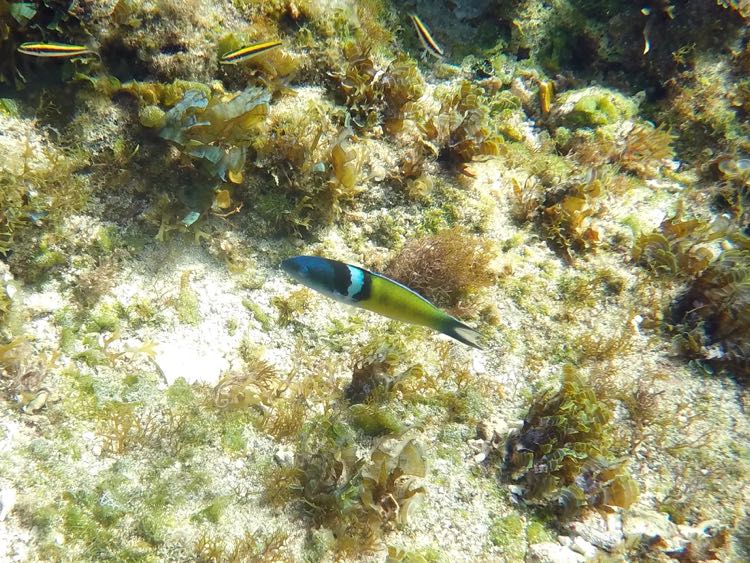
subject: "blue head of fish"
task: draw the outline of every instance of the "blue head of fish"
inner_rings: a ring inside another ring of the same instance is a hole
[[[330,294],[334,285],[334,270],[330,261],[319,257],[309,256],[298,256],[284,260],[281,264],[281,267],[290,277],[303,284],[325,294]]]

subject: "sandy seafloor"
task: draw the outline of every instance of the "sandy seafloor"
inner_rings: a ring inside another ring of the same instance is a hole
[[[0,405],[0,561],[128,559],[154,561],[197,561],[201,537],[223,542],[222,560],[230,560],[231,547],[249,532],[261,547],[275,532],[285,537],[283,547],[266,559],[295,561],[332,560],[337,557],[330,525],[316,523],[297,496],[273,505],[268,498],[277,468],[292,465],[300,447],[299,435],[275,436],[257,420],[277,408],[290,408],[289,395],[300,392],[304,405],[299,415],[308,421],[349,405],[343,394],[364,346],[387,333],[406,348],[405,366],[419,362],[427,373],[469,372],[474,391],[469,415],[452,417],[441,401],[401,403],[400,392],[389,397],[402,423],[423,449],[428,471],[418,482],[426,492],[403,525],[387,525],[372,551],[340,556],[347,560],[392,560],[425,561],[743,560],[747,555],[750,496],[750,427],[747,386],[729,375],[709,374],[683,355],[668,330],[642,321],[654,318],[654,303],[668,303],[685,289],[685,280],[665,284],[631,259],[633,217],[643,233],[655,229],[686,199],[689,213],[706,218],[716,213],[707,199],[694,194],[695,174],[674,156],[651,178],[634,177],[626,192],[604,193],[592,220],[601,234],[601,245],[569,262],[555,252],[534,222],[519,220],[513,187],[529,176],[527,163],[501,156],[468,163],[469,174],[458,174],[431,160],[425,167],[440,195],[426,200],[409,199],[389,175],[410,140],[366,133],[357,136],[363,160],[357,195],[331,224],[319,224],[309,233],[279,233],[248,207],[226,219],[208,211],[196,226],[178,228],[163,240],[156,240],[157,223],[143,222],[136,210],[154,206],[157,174],[138,177],[161,142],[152,136],[143,143],[138,170],[103,173],[93,164],[80,179],[91,192],[88,203],[56,224],[55,247],[65,258],[47,274],[30,284],[0,261],[0,277],[12,305],[2,330],[3,344],[23,337],[21,356],[5,356]],[[495,244],[494,282],[469,294],[483,312],[466,322],[481,329],[487,346],[477,351],[426,329],[405,327],[371,313],[346,307],[310,291],[288,322],[280,322],[280,304],[301,288],[279,269],[280,260],[296,254],[317,254],[374,268],[383,267],[408,241],[424,236],[424,214],[448,201],[458,210],[455,223]],[[544,388],[556,388],[567,362],[611,392],[613,451],[624,457],[641,494],[631,507],[586,509],[568,523],[522,501],[515,484],[501,471],[507,434],[521,425],[531,400]],[[225,415],[210,399],[223,376],[243,370],[242,353],[249,347],[294,384],[258,409],[227,436],[204,426],[189,455],[169,453],[169,438],[154,433],[113,448],[107,404],[129,404],[139,413],[155,413],[151,423],[180,433],[165,414],[184,382],[194,390],[189,417],[204,411],[200,424],[212,425]],[[94,164],[124,132],[131,152],[144,134],[130,107],[81,89],[68,131],[53,131],[26,106],[16,115],[0,114],[0,174],[22,177],[16,164],[26,150],[27,166],[41,170],[54,168],[54,157],[72,135]],[[437,61],[418,62],[428,86],[420,103],[435,108],[435,89],[458,82],[462,71],[439,72]],[[320,85],[297,84],[298,96],[271,102],[271,117],[310,100],[332,100]],[[594,285],[571,299],[568,287],[605,269],[622,289],[614,294]],[[531,154],[549,139],[534,117],[514,116]],[[586,337],[603,342],[614,335],[626,343],[614,353],[589,358],[581,350]],[[645,420],[636,422],[621,398],[636,391],[654,402]],[[105,278],[95,299],[80,299],[81,278]],[[33,390],[14,386],[15,372],[45,372]],[[191,159],[163,158],[163,174],[177,178]],[[368,457],[375,439],[357,434],[357,455]],[[113,256],[101,256],[102,232],[115,237]],[[222,3],[225,20],[243,26],[243,18]],[[39,408],[24,408],[42,388],[47,395]],[[477,432],[495,432],[500,445],[493,449]],[[447,376],[443,391],[456,394],[461,384]],[[232,189],[255,189],[263,177]],[[166,494],[155,511],[155,487]],[[299,391],[325,382],[325,390]],[[526,82],[513,86],[520,96]],[[706,245],[717,255],[722,246]]]

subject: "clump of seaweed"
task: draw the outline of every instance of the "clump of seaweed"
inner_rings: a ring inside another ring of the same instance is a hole
[[[405,362],[409,356],[401,342],[395,339],[382,339],[376,338],[363,348],[354,363],[351,382],[346,388],[344,394],[351,404],[348,411],[353,424],[369,436],[376,436],[392,433],[403,432],[404,428],[390,401],[402,381],[418,370],[417,366],[409,365]]]
[[[334,127],[330,118],[330,108],[320,103],[310,101],[301,108],[284,103],[277,104],[270,117],[266,134],[257,137],[252,144],[255,154],[254,166],[269,176],[269,181],[258,187],[259,193],[252,204],[256,211],[274,227],[289,227],[295,229],[311,229],[315,215],[317,194],[325,191],[328,178],[327,162],[331,155],[328,140],[329,133]],[[272,189],[264,189],[267,184],[273,185]]]
[[[50,393],[43,385],[44,380],[56,362],[59,354],[55,352],[49,353],[37,353],[26,338],[20,337],[5,343],[0,343],[0,389],[15,397],[25,413],[32,414],[44,406]]]
[[[670,100],[664,111],[664,118],[678,134],[676,141],[682,158],[699,161],[707,148],[717,154],[733,154],[739,151],[745,153],[750,152],[750,127],[741,109],[735,106],[738,100],[732,85],[739,82],[745,76],[739,68],[734,76],[727,65],[719,65],[709,56],[702,54],[697,56],[692,68],[684,72],[672,88]]]
[[[67,217],[85,208],[90,190],[79,171],[88,164],[86,156],[72,152],[64,153],[52,149],[44,139],[27,136],[19,150],[10,152],[0,167],[0,191],[3,195],[3,204],[0,208],[0,255],[7,256],[9,265],[14,274],[25,281],[32,283],[39,281],[46,273],[68,260],[60,250],[61,245],[68,243],[57,228]]]
[[[718,368],[726,368],[737,377],[745,379],[750,375],[750,252],[745,246],[725,251],[694,280],[684,295],[679,298],[673,307],[672,318],[678,329],[682,346],[688,355]]]
[[[545,238],[556,251],[569,263],[574,262],[574,253],[580,253],[592,250],[598,246],[601,236],[593,218],[600,212],[600,198],[603,192],[603,186],[595,171],[582,177],[573,179],[559,189],[547,191],[538,213],[538,218]]]
[[[352,380],[345,390],[345,396],[353,404],[370,402],[389,393],[400,378],[396,372],[401,366],[403,360],[406,356],[406,350],[390,342],[386,343],[376,339],[364,348],[355,362],[352,371]]]
[[[379,86],[379,73],[368,52],[355,42],[351,42],[343,46],[345,65],[341,72],[334,72],[331,76],[340,96],[350,111],[356,125],[361,128],[371,128],[380,123],[379,112],[382,101],[382,90]]]
[[[134,448],[143,446],[157,440],[159,434],[157,413],[144,411],[138,403],[131,403],[112,401],[102,407],[103,420],[101,431],[104,438],[104,449],[114,454],[122,454]]]
[[[672,144],[674,137],[668,130],[662,127],[655,127],[648,123],[635,125],[624,138],[624,146],[617,156],[617,161],[624,169],[643,177],[651,177],[657,175],[664,162],[674,157],[674,151]]]
[[[186,154],[199,160],[211,175],[225,181],[240,183],[242,179],[242,170],[245,164],[246,150],[251,143],[256,126],[264,121],[269,111],[270,93],[263,88],[251,87],[238,94],[228,97],[216,95],[210,97],[200,90],[188,90],[180,101],[165,114],[163,126],[159,133],[161,137],[178,145]]]
[[[328,183],[328,188],[319,196],[324,208],[328,210],[329,218],[337,218],[341,212],[341,202],[353,199],[359,191],[357,185],[362,168],[363,160],[361,152],[354,144],[351,139],[353,132],[346,128],[340,133],[336,142],[332,145],[329,159],[331,168],[331,178]]]
[[[582,129],[572,134],[563,128],[556,130],[556,139],[561,148],[585,166],[600,167],[611,164],[619,167],[642,178],[649,178],[657,176],[666,163],[675,156],[673,146],[674,136],[663,126],[656,127],[647,122],[635,123],[625,131],[621,128],[614,132],[604,128],[593,131]]]
[[[299,493],[304,502],[305,509],[316,523],[331,529],[337,541],[337,552],[366,551],[375,547],[389,528],[406,524],[410,511],[425,494],[425,489],[417,483],[426,476],[424,453],[414,437],[407,434],[389,435],[377,440],[367,458],[358,457],[353,433],[346,425],[325,420],[316,431],[305,434],[296,459],[299,483]]]
[[[281,396],[288,385],[284,383],[277,369],[272,365],[259,357],[255,356],[248,359],[240,372],[233,372],[223,376],[212,392],[215,406],[221,409],[242,410],[252,407],[264,412],[268,411],[273,400]]]
[[[714,258],[714,254],[707,244],[725,235],[727,229],[719,222],[711,223],[697,219],[682,220],[682,209],[678,209],[676,215],[663,221],[657,230],[647,234],[640,234],[635,243],[633,251],[633,260],[655,273],[673,278],[680,277],[694,277],[707,268]]]
[[[200,536],[194,545],[194,554],[195,560],[201,563],[214,563],[220,561],[230,563],[239,563],[247,561],[280,561],[285,560],[285,547],[288,537],[287,533],[277,530],[260,541],[255,533],[246,532],[244,536],[232,544],[226,544],[221,537],[209,535],[205,533]]]
[[[468,174],[467,165],[475,160],[500,155],[502,140],[491,128],[484,98],[480,88],[468,81],[464,81],[453,91],[448,93],[442,102],[439,114],[420,126],[425,137],[440,161],[464,174]]]
[[[716,167],[721,177],[721,181],[716,188],[717,204],[722,210],[726,209],[734,216],[739,224],[747,224],[750,217],[750,211],[747,204],[750,192],[750,159],[744,158],[733,158],[725,155],[716,159]]]
[[[492,284],[496,277],[490,265],[496,256],[495,247],[491,241],[467,233],[462,229],[457,227],[411,241],[389,264],[385,271],[386,275],[410,287],[442,307],[446,307],[456,314],[464,315],[476,312],[478,305],[474,294],[477,290]]]
[[[426,493],[425,488],[418,485],[418,481],[426,476],[427,469],[423,450],[414,437],[407,435],[392,435],[379,440],[373,448],[368,462],[361,471],[362,481],[360,496],[362,504],[367,511],[370,520],[374,520],[377,525],[406,525],[409,514]]]
[[[278,324],[284,328],[294,321],[297,315],[304,311],[310,299],[311,294],[308,290],[303,288],[295,291],[285,297],[277,296],[272,299],[272,303],[278,310]]]
[[[611,439],[605,428],[613,415],[609,408],[597,398],[592,388],[581,377],[571,365],[564,366],[562,387],[556,391],[548,390],[535,397],[521,429],[513,432],[506,443],[505,471],[514,482],[518,482],[523,488],[522,496],[528,503],[546,506],[566,520],[583,508],[607,505],[627,508],[638,496],[638,487],[624,469],[622,461],[608,459]]]
[[[384,69],[379,69],[371,57],[368,49],[358,42],[350,42],[343,46],[344,67],[341,71],[330,74],[342,100],[349,109],[355,125],[362,129],[372,129],[382,123],[387,132],[394,134],[402,130],[404,120],[417,110],[413,105],[424,93],[424,82],[415,62],[402,52]]]
[[[327,223],[339,217],[345,203],[353,200],[360,191],[359,183],[365,155],[353,138],[353,131],[347,127],[341,130],[334,136],[328,135],[333,127],[326,107],[311,102],[304,113],[296,111],[273,116],[269,135],[253,143],[257,153],[256,166],[270,175],[274,183],[280,188],[260,194],[254,206],[262,216],[275,226],[290,228],[294,230],[308,230],[322,222]]]

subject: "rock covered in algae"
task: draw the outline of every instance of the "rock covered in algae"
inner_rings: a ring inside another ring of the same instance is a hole
[[[571,129],[577,129],[582,127],[593,128],[616,124],[635,115],[638,107],[634,102],[615,90],[598,87],[590,87],[578,90],[571,90],[560,94],[552,111],[551,118],[556,123]]]

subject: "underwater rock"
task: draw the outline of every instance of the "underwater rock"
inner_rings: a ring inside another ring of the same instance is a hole
[[[581,521],[571,522],[565,526],[573,534],[575,542],[580,539],[583,543],[580,544],[583,549],[587,545],[608,552],[614,552],[623,539],[621,531],[621,521],[616,514],[610,514],[611,518],[604,520],[601,515],[593,511],[583,515]]]
[[[578,553],[577,553],[570,548],[553,542],[544,542],[530,545],[527,560],[528,562],[537,563],[582,563],[587,559]]]
[[[578,535],[573,541],[572,549],[577,552],[584,556],[587,560],[595,557],[598,551],[596,547]]]
[[[89,26],[101,46],[101,56],[108,69],[118,77],[148,77],[162,81],[170,81],[176,78],[187,78],[207,82],[214,76],[216,65],[216,42],[227,27],[241,25],[232,3],[217,2],[206,0],[162,0],[151,2],[128,0],[104,0],[97,2],[80,2],[75,5],[101,5],[97,25]]]
[[[615,91],[599,87],[590,87],[585,89],[567,91],[559,95],[550,114],[551,123],[569,128],[574,130],[583,127],[596,129],[603,126],[616,124],[634,116],[637,110],[637,105],[634,101]]]
[[[201,382],[213,384],[219,381],[221,375],[228,367],[227,361],[217,350],[186,350],[183,342],[178,341],[159,344],[155,360],[167,384],[171,385],[180,378],[184,378],[188,383]]]
[[[457,3],[458,5],[453,10],[453,12],[457,18],[464,20],[475,19],[484,14],[490,7],[492,0],[465,0],[464,1]]]
[[[632,512],[623,514],[623,534],[626,539],[637,538],[644,538],[650,543],[660,538],[664,539],[676,536],[679,532],[676,524],[671,521],[667,514],[654,511],[634,511]]]
[[[623,531],[627,542],[633,545],[639,544],[654,552],[660,552],[673,559],[684,561],[701,561],[722,559],[721,554],[728,544],[729,538],[729,532],[727,527],[714,520],[705,521],[695,526],[677,525],[672,522],[666,514],[653,511],[639,511],[632,514],[623,513]]]
[[[4,521],[10,513],[15,505],[17,497],[15,489],[7,487],[0,490],[0,522]]]
[[[279,467],[292,467],[294,464],[294,452],[288,447],[283,446],[275,451],[273,458]]]

